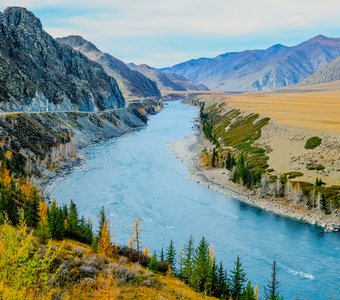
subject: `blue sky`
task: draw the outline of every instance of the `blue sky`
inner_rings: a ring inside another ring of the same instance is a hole
[[[0,4],[1,12],[8,6],[23,6],[34,12],[41,20],[45,30],[55,37],[59,37],[72,34],[78,34],[91,41],[101,50],[109,53],[126,62],[144,63],[157,67],[169,66],[192,58],[205,57],[212,57],[226,52],[267,48],[274,44],[280,43],[289,46],[297,44],[318,34],[322,34],[332,37],[340,37],[340,23],[339,19],[340,5],[340,0],[156,0],[96,0],[92,1],[76,0],[2,0]]]

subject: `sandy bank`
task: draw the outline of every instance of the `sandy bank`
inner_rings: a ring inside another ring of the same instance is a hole
[[[208,188],[221,193],[229,197],[238,199],[238,200],[251,205],[279,215],[285,216],[320,226],[327,230],[331,230],[333,228],[333,224],[338,224],[339,222],[338,218],[334,216],[324,214],[316,210],[309,210],[303,207],[295,205],[281,198],[261,198],[257,196],[255,191],[248,190],[244,187],[234,183],[229,178],[229,171],[225,169],[204,169],[199,166],[198,157],[204,146],[204,142],[203,138],[198,133],[188,136],[181,140],[175,142],[171,144],[171,148],[179,159],[187,165],[190,175],[192,179]]]

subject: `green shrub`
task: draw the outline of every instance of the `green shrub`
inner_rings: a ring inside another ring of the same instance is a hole
[[[316,148],[321,144],[322,140],[320,137],[316,136],[310,138],[306,141],[305,148],[306,149],[314,149]]]

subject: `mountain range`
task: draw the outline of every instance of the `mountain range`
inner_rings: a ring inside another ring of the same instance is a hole
[[[48,110],[61,111],[94,111],[125,107],[125,100],[114,78],[110,77],[99,64],[95,63],[79,52],[59,43],[43,30],[40,20],[25,8],[11,7],[0,13],[0,109],[7,111],[44,111]]]
[[[92,60],[100,64],[106,72],[109,75],[116,79],[120,89],[125,96],[130,97],[151,97],[153,96],[160,97],[161,94],[155,82],[151,80],[139,72],[131,70],[125,63],[111,55],[100,51],[95,45],[80,36],[71,35],[71,36],[55,39],[60,43],[65,44],[82,53]]]
[[[325,66],[340,55],[340,38],[330,38],[319,34],[318,36],[292,47],[288,47],[280,44],[275,45],[265,50],[248,50],[240,52],[232,52],[223,54],[213,58],[203,58],[195,59],[175,65],[171,67],[160,69],[161,71],[175,73],[185,77],[191,80],[204,83],[209,89],[227,91],[254,91],[269,90],[296,84],[304,80]]]
[[[151,79],[156,82],[160,90],[175,91],[183,91],[192,90],[201,91],[205,91],[209,90],[205,85],[200,83],[189,80],[183,76],[175,73],[167,72],[163,72],[145,64],[140,65],[136,65],[132,63],[128,63],[128,67],[143,74],[147,77]]]

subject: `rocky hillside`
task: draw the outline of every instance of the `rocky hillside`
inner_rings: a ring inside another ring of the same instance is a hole
[[[184,77],[175,73],[166,72],[162,72],[145,64],[141,65],[136,65],[131,63],[127,65],[132,69],[139,72],[143,74],[147,77],[156,82],[159,89],[165,91],[183,91],[192,90],[205,91],[209,89],[203,84],[196,82],[191,81]]]
[[[337,57],[336,59],[332,61],[327,65],[302,82],[301,81],[301,85],[314,85],[326,83],[338,80],[340,80],[340,57]]]
[[[154,96],[158,97],[161,96],[160,92],[155,82],[138,72],[131,70],[125,63],[109,54],[101,52],[95,45],[79,36],[72,36],[55,39],[60,43],[65,44],[82,53],[92,60],[99,63],[109,75],[115,78],[118,83],[119,87],[125,96],[130,97],[150,97]]]
[[[48,34],[43,30],[40,20],[24,8],[10,7],[0,14],[0,109],[7,111],[71,111],[75,110],[84,111],[96,111],[123,107],[125,102],[116,81],[106,73],[100,65],[90,60],[85,56],[67,46],[59,44]]]
[[[320,35],[298,45],[291,47],[287,47],[279,44],[271,47],[265,50],[249,50],[241,52],[236,52],[226,53],[213,58],[203,58],[191,60],[162,70],[168,72],[176,73],[185,77],[191,80],[204,83],[211,89],[227,91],[246,91],[267,90],[274,89],[295,84],[300,82],[310,76],[321,68],[340,55],[340,38],[330,38]]]

